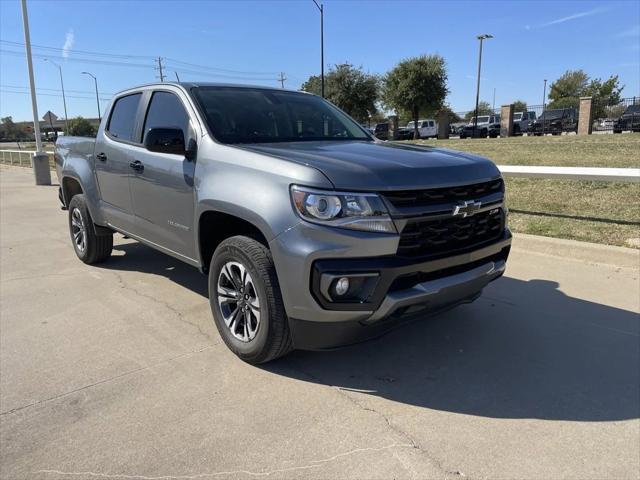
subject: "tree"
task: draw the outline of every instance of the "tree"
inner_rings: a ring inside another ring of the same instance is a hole
[[[365,122],[377,112],[376,103],[378,97],[379,81],[377,76],[369,74],[358,68],[348,63],[333,66],[325,76],[325,97],[330,101],[360,122]],[[302,90],[321,95],[321,77],[312,75],[302,86]]]
[[[419,137],[418,122],[421,113],[432,113],[442,108],[446,96],[448,92],[446,84],[448,78],[444,59],[438,55],[424,55],[419,57],[411,58],[402,61],[387,74],[384,79],[382,93],[382,98],[385,105],[399,112],[409,112],[414,122],[414,139]]]
[[[485,101],[479,101],[478,106],[478,116],[483,115],[490,115],[494,113],[489,102]],[[475,109],[465,114],[465,120],[470,121],[473,117],[475,113]]]
[[[0,139],[15,141],[25,140],[30,137],[30,135],[25,128],[13,122],[11,115],[0,119]]]
[[[551,109],[562,108],[578,108],[579,104],[579,99],[584,93],[589,81],[589,76],[582,70],[576,70],[574,71],[568,70],[551,84],[548,97],[551,102],[548,107]]]
[[[580,96],[592,96],[594,105],[593,114],[595,118],[603,116],[605,112],[605,107],[620,103],[621,97],[621,93],[624,87],[619,84],[619,77],[616,75],[603,82],[600,78],[592,79],[582,70],[566,72],[551,84],[549,95],[550,102],[549,109],[564,108],[578,108]]]
[[[528,107],[526,102],[521,100],[517,100],[513,102],[514,108],[513,112],[526,112]]]
[[[96,131],[93,125],[91,125],[89,121],[80,116],[73,119],[69,120],[69,126],[67,134],[72,136],[95,137],[96,135]]]
[[[448,119],[449,124],[456,123],[460,122],[462,120],[461,117],[451,110],[451,109],[448,105],[444,105],[436,114],[436,116],[438,119],[440,114],[446,112]]]
[[[603,82],[601,79],[593,79],[585,90],[584,95],[593,97],[593,105],[592,110],[593,118],[599,118],[617,116],[610,112],[611,108],[606,108],[620,104],[621,100],[621,93],[625,86],[619,86],[619,77],[616,75]]]

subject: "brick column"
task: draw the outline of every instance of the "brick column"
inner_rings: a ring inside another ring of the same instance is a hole
[[[510,104],[508,105],[502,105],[501,108],[500,133],[501,138],[514,136],[513,118],[514,112],[514,104]]]
[[[438,113],[438,139],[448,139],[450,130],[449,125],[449,117],[448,112],[445,110]]]
[[[581,97],[580,100],[579,114],[578,125],[578,135],[587,135],[592,133],[592,97]]]
[[[398,136],[398,116],[394,115],[392,115],[388,117],[389,130],[388,133],[388,140],[397,140]]]

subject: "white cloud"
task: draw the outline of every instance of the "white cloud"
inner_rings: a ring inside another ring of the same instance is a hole
[[[591,10],[580,12],[564,17],[559,18],[539,25],[539,27],[546,27],[550,26],[564,23],[573,20],[585,17],[596,15],[604,12],[609,9],[600,7]]]
[[[65,59],[69,57],[70,52],[74,45],[74,33],[72,29],[69,29],[65,35],[65,40],[64,44],[62,48],[62,55]]]
[[[640,36],[640,25],[635,25],[637,26],[632,27],[627,30],[621,32],[616,35],[617,38],[630,37],[635,37]]]

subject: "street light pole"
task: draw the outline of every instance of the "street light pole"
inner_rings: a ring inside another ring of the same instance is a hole
[[[92,77],[94,81],[96,98],[99,123],[101,122],[101,115],[99,99],[98,88],[97,83],[97,79],[94,75],[89,72],[82,72],[80,73],[88,75]]]
[[[543,137],[545,133],[545,120],[546,100],[546,91],[547,79],[544,79],[543,101],[543,106],[542,131]]]
[[[476,37],[480,41],[479,50],[478,70],[477,79],[477,90],[476,95],[475,114],[474,121],[473,138],[477,137],[476,136],[478,118],[479,98],[480,83],[481,69],[483,42],[486,39],[494,38],[489,34],[483,34]]]
[[[33,171],[36,185],[51,185],[51,178],[48,155],[43,150],[39,122],[35,84],[33,68],[27,5],[25,0],[21,0],[21,5],[22,11],[27,63],[28,69],[31,96],[35,138],[36,144],[36,151],[32,159]]]
[[[318,4],[317,0],[312,0],[320,12],[321,39],[321,95],[323,99],[325,96],[325,90],[324,69],[324,34],[323,17],[324,11],[322,3]]]
[[[48,61],[59,69],[59,73],[60,77],[62,93],[63,98],[63,102],[65,117],[65,128],[67,135],[68,133],[68,119],[66,101],[66,97],[65,95],[63,79],[62,70],[61,66],[51,60],[45,57],[44,61]]]

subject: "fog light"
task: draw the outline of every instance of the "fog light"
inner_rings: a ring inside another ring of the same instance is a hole
[[[339,296],[346,294],[349,289],[350,283],[348,278],[346,277],[341,277],[336,283],[334,289],[335,289],[335,293]]]

